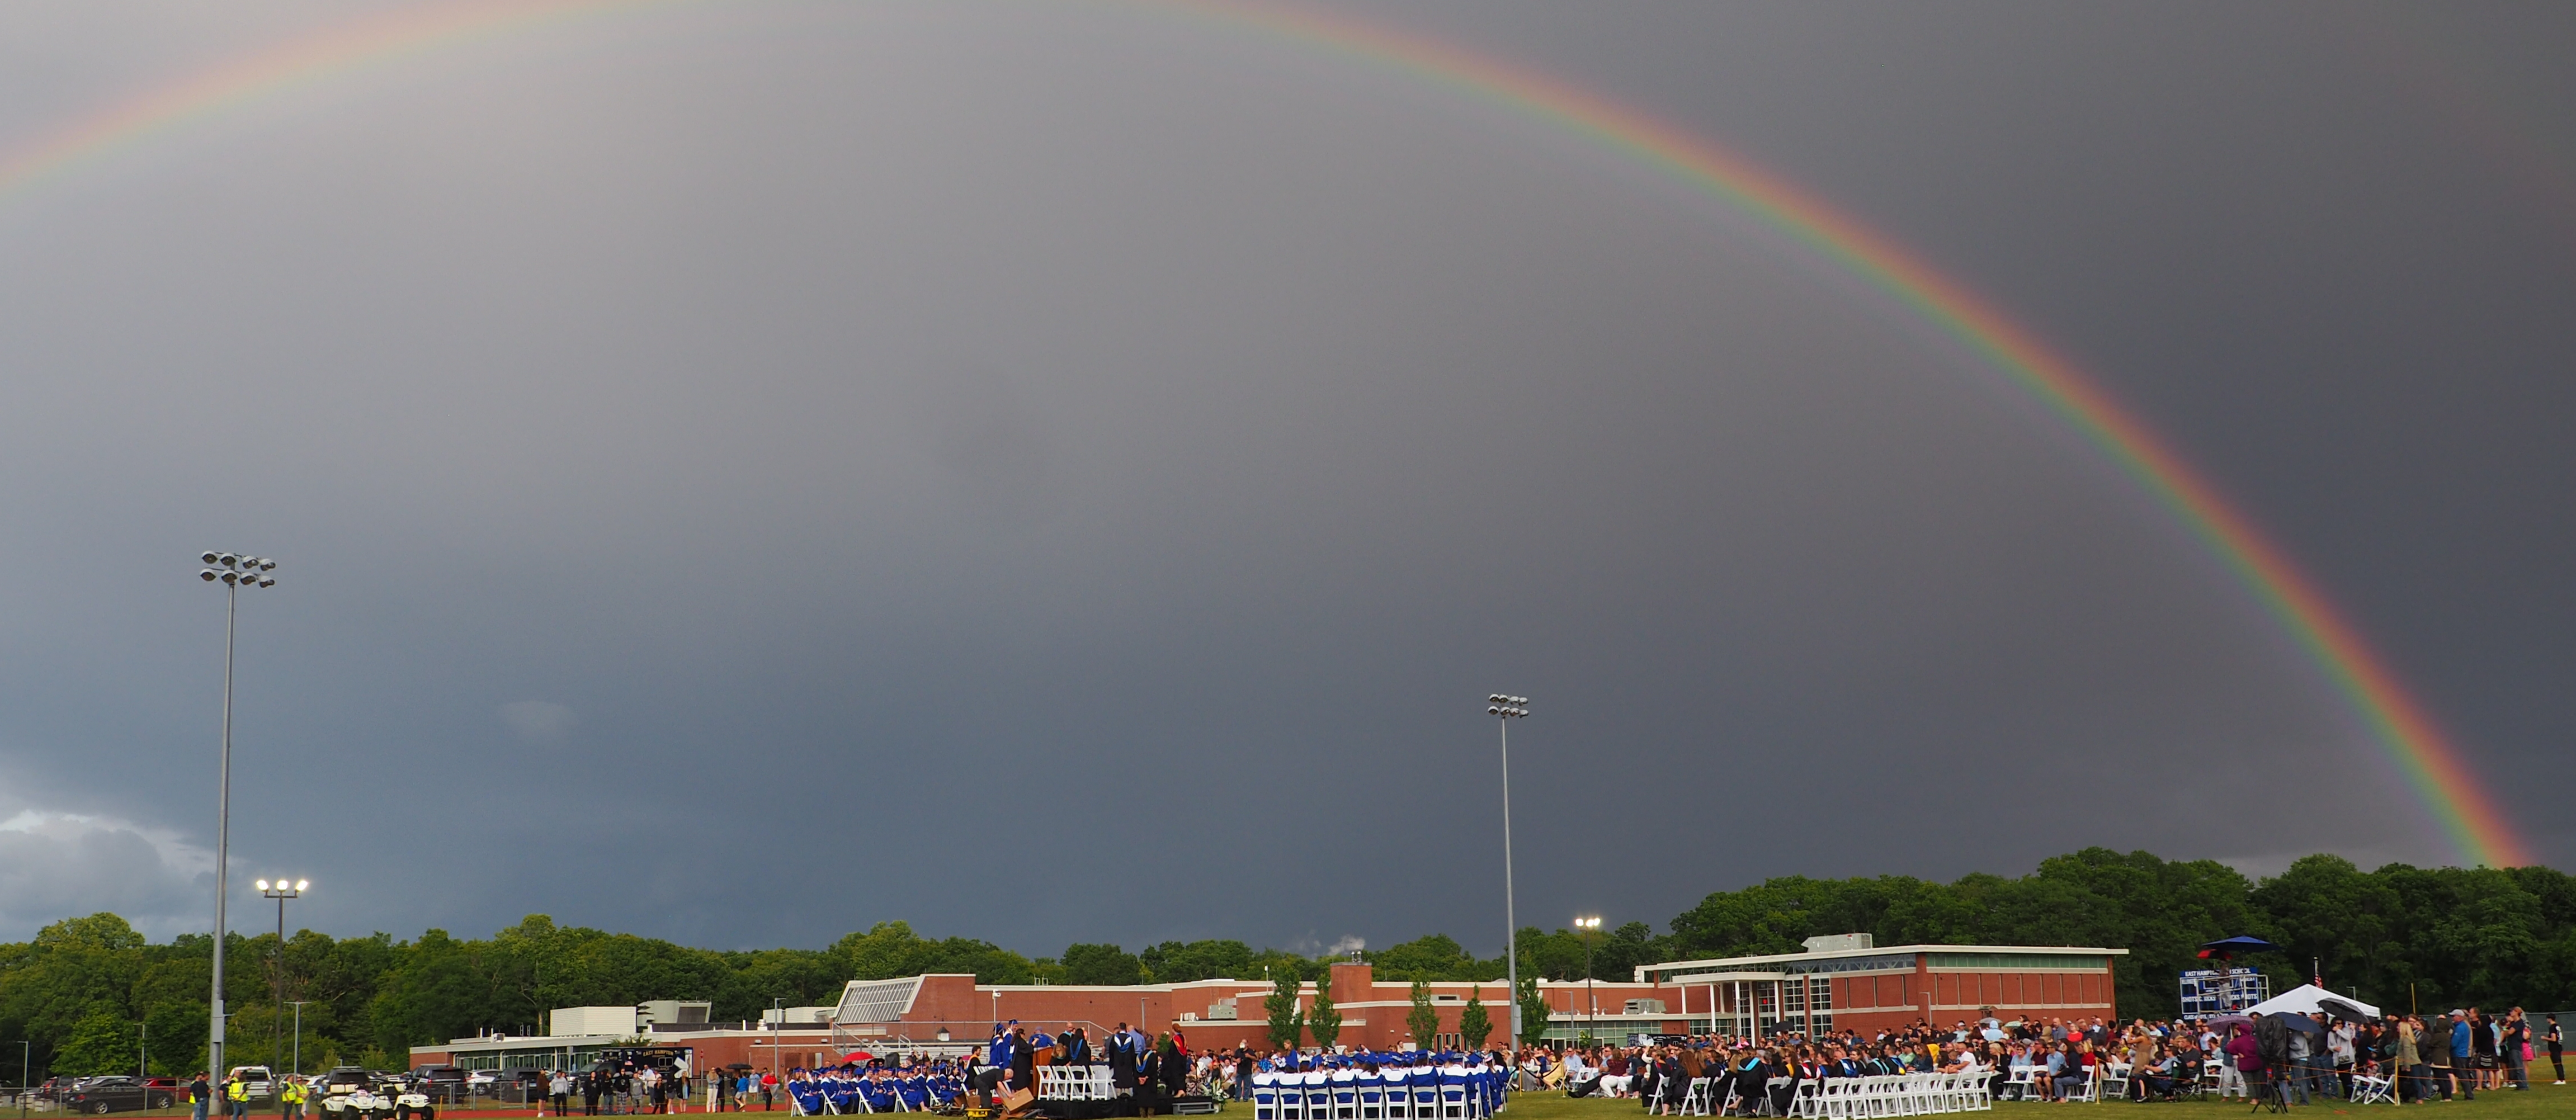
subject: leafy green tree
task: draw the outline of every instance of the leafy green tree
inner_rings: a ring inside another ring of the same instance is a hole
[[[974,973],[983,984],[1028,984],[1037,977],[1030,959],[986,942],[965,938],[931,940],[918,937],[905,921],[878,922],[866,932],[848,934],[827,951],[826,974],[843,979],[884,979],[929,973]],[[830,984],[838,988],[838,978]]]
[[[31,942],[0,950],[0,1036],[29,1040],[35,1065],[46,1065],[50,1049],[63,1045],[85,1019],[102,1010],[122,1019],[137,1019],[133,1002],[136,984],[148,968],[147,941],[116,914],[101,913],[65,920],[43,927]],[[120,1069],[132,1069],[134,1052],[129,1047]]]
[[[1138,954],[1141,965],[1155,983],[1176,983],[1212,979],[1249,977],[1257,971],[1253,966],[1253,952],[1246,943],[1236,940],[1205,940],[1188,943],[1167,942],[1145,949]]]
[[[1365,954],[1378,976],[1391,979],[1441,981],[1487,981],[1503,976],[1502,960],[1482,961],[1469,955],[1457,941],[1445,935],[1434,934]]]
[[[1293,1049],[1299,1046],[1305,1023],[1298,998],[1301,983],[1293,978],[1274,981],[1272,993],[1265,998],[1264,1004],[1267,1020],[1267,1036],[1274,1049]]]
[[[1468,1050],[1482,1050],[1494,1027],[1489,1014],[1481,998],[1481,987],[1473,989],[1460,1017],[1459,1030],[1462,1040]],[[1426,1049],[1431,1044],[1424,1042]]]
[[[195,1001],[174,1001],[153,1005],[143,1020],[146,1025],[144,1041],[148,1044],[150,1072],[156,1076],[182,1076],[203,1066],[206,1055],[210,1013],[201,998]],[[318,1007],[306,1007],[306,1024],[309,1038],[319,1041],[322,1025]],[[314,1053],[313,1042],[308,1042],[308,1054]]]
[[[1142,971],[1139,959],[1115,944],[1078,944],[1069,945],[1060,960],[1065,972],[1063,983],[1081,985],[1132,985],[1142,982]]]
[[[1667,939],[1656,936],[1651,926],[1644,922],[1632,921],[1618,927],[1596,941],[1592,975],[1599,980],[1624,982],[1632,980],[1638,967],[1676,958]]]
[[[1526,974],[1521,980],[1518,1001],[1521,1011],[1521,1031],[1518,1041],[1523,1046],[1534,1044],[1543,1038],[1549,1026],[1550,1009],[1539,989],[1539,977]]]
[[[1330,1052],[1336,1044],[1343,1018],[1331,998],[1329,980],[1317,984],[1315,996],[1306,1012],[1305,1021],[1307,1031],[1318,1047]]]
[[[141,1053],[139,1036],[135,1023],[109,1009],[101,1008],[81,1018],[57,1050],[52,1065],[53,1072],[60,1075],[81,1076],[134,1072]]]
[[[1439,1018],[1434,1002],[1433,993],[1428,981],[1415,979],[1410,988],[1410,1008],[1406,1020],[1408,1028],[1417,1045],[1425,1049],[1430,1049],[1438,1032]]]

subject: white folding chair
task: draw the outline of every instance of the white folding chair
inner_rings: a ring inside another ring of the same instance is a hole
[[[2352,1076],[2352,1089],[2351,1104],[2360,1105],[2383,1102],[2395,1104],[2394,1087],[2390,1077],[2365,1074],[2357,1072]]]
[[[1694,1078],[1687,1087],[1680,1114],[1686,1116],[1710,1116],[1711,1107],[1709,1098],[1712,1080],[1708,1078]]]
[[[2003,1087],[2012,1093],[2012,1100],[2028,1100],[2038,1095],[2035,1080],[2035,1074],[2041,1067],[2033,1065],[2023,1065],[2010,1068]]]
[[[2101,1099],[2100,1091],[2103,1078],[2103,1067],[2098,1065],[2084,1067],[2086,1075],[2082,1084],[2073,1095],[2067,1098],[2071,1101],[2085,1103],[2098,1103]]]

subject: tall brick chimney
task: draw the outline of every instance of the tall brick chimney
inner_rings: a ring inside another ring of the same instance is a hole
[[[1335,962],[1330,967],[1330,995],[1337,1005],[1370,999],[1373,994],[1373,966],[1364,962]]]

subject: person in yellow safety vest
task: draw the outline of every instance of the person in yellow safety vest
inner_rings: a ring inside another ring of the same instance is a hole
[[[282,1079],[279,1095],[281,1116],[302,1118],[308,1094],[305,1086],[299,1081],[292,1078]]]
[[[249,1096],[248,1084],[238,1074],[227,1078],[225,1092],[226,1097],[230,1103],[229,1107],[230,1115],[236,1120],[247,1120]]]

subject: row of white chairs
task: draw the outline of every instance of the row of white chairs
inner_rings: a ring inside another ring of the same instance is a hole
[[[1993,1105],[1988,1072],[1970,1073],[1915,1073],[1801,1081],[1792,1102],[1791,1115],[1806,1120],[1876,1120],[1880,1118],[1991,1110]]]
[[[1480,1085],[1445,1077],[1437,1084],[1392,1084],[1364,1079],[1337,1081],[1307,1075],[1292,1083],[1269,1082],[1257,1077],[1250,1090],[1255,1120],[1485,1120],[1501,1108]]]
[[[2106,1091],[2114,1096],[2126,1096],[2129,1068],[2124,1062],[2088,1067],[2083,1084],[2059,1098],[2070,1102],[2099,1103]],[[2045,1065],[2025,1065],[2010,1068],[2002,1086],[2015,1100],[2042,1100],[2057,1087],[2042,1084],[2049,1079]]]
[[[1109,1100],[1116,1096],[1109,1066],[1085,1065],[1037,1066],[1037,1096],[1041,1099],[1074,1100]]]

